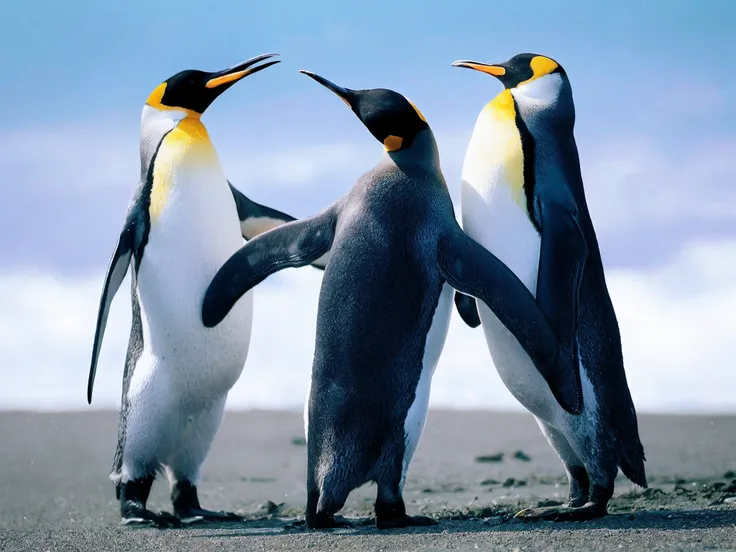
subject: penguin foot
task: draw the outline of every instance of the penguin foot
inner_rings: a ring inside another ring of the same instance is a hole
[[[378,529],[390,529],[408,527],[429,526],[436,525],[439,523],[432,518],[424,516],[407,516],[405,509],[403,498],[393,502],[376,502],[375,508],[376,514],[376,525]]]
[[[162,528],[180,527],[179,519],[167,512],[154,513],[145,507],[154,479],[153,475],[141,478],[116,485],[116,495],[120,501],[121,525],[141,525]]]
[[[199,523],[238,522],[245,521],[242,517],[232,512],[214,511],[202,509],[199,502],[197,488],[189,481],[184,480],[176,482],[172,489],[171,498],[175,514],[182,524],[189,525]]]
[[[572,521],[583,521],[590,520],[602,517],[607,514],[607,509],[605,504],[589,502],[581,506],[575,507],[565,504],[558,506],[534,508],[525,509],[518,512],[514,517],[527,521],[542,520],[559,522]]]
[[[317,513],[315,517],[314,522],[310,528],[311,529],[323,529],[346,528],[350,528],[354,527],[353,523],[348,521],[343,518],[338,519],[333,515],[329,514]]]
[[[216,511],[205,510],[200,508],[191,508],[184,511],[177,511],[177,516],[181,523],[185,525],[190,525],[199,523],[238,522],[244,521],[244,518],[232,512]]]
[[[129,502],[123,507],[121,522],[122,525],[130,525],[147,526],[161,528],[175,528],[181,526],[181,521],[176,517],[167,512],[154,513],[140,504]]]
[[[425,516],[412,516],[404,515],[403,517],[387,518],[376,518],[376,525],[378,529],[391,529],[409,527],[417,527],[438,525],[438,523],[435,519]]]

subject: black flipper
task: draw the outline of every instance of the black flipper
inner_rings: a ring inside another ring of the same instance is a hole
[[[536,215],[540,223],[541,231],[541,245],[536,294],[537,303],[550,322],[563,348],[577,359],[577,329],[579,292],[588,252],[586,242],[577,215],[577,206],[568,186],[560,183],[552,186],[539,187],[536,208]],[[578,387],[580,386],[580,366],[575,362],[574,376]]]
[[[129,217],[119,238],[117,246],[108,267],[98,309],[98,314],[88,381],[87,394],[88,404],[91,404],[92,395],[98,360],[111,304],[113,299],[126,275],[130,265],[135,245],[136,234],[133,220]]]
[[[236,188],[228,181],[232,193],[235,201],[238,214],[241,225],[241,232],[244,239],[251,240],[260,234],[289,222],[297,220],[290,215],[264,205],[259,204],[251,200]],[[324,271],[329,255],[324,255],[310,264],[314,267]]]
[[[328,252],[332,245],[337,219],[337,211],[334,206],[315,216],[290,222],[258,236],[244,245],[241,249],[228,259],[214,277],[205,294],[202,309],[202,322],[207,327],[214,327],[222,321],[239,298],[270,275],[285,268],[305,266]]]
[[[481,323],[475,299],[472,297],[459,292],[455,292],[454,302],[457,310],[461,318],[469,327],[474,328],[478,327]]]
[[[441,273],[448,283],[458,291],[471,295],[485,302],[509,331],[513,334],[530,357],[536,367],[547,382],[553,394],[563,408],[572,414],[579,414],[582,410],[582,391],[578,378],[573,375],[578,372],[577,361],[557,338],[548,321],[531,294],[511,270],[496,257],[468,236],[458,226],[441,236],[438,245],[438,264]]]

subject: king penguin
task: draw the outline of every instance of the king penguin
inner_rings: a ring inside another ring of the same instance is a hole
[[[444,344],[452,308],[452,287],[488,303],[566,400],[575,406],[574,382],[558,380],[550,368],[557,370],[568,357],[529,292],[505,265],[462,232],[455,218],[452,202],[441,171],[437,143],[424,115],[405,96],[388,89],[355,90],[341,87],[311,72],[301,71],[340,97],[386,150],[377,165],[359,179],[350,192],[317,215],[281,226],[253,239],[228,260],[218,272],[206,292],[202,308],[202,321],[208,328],[219,325],[244,293],[279,269],[303,266],[329,251],[330,259],[325,270],[319,298],[315,350],[306,419],[308,452],[306,521],[309,528],[329,528],[348,524],[335,518],[352,490],[370,481],[377,483],[376,524],[380,529],[435,524],[431,518],[408,516],[402,496],[407,470],[425,425],[431,379]]]
[[[125,364],[117,449],[111,475],[120,504],[122,522],[165,526],[198,521],[240,520],[235,514],[201,509],[196,486],[202,466],[221,421],[228,392],[241,374],[249,347],[252,318],[252,297],[248,294],[217,329],[203,327],[199,309],[206,288],[219,267],[249,238],[294,218],[250,200],[228,182],[200,116],[232,84],[279,61],[257,64],[276,55],[267,53],[217,73],[190,70],[178,73],[154,89],[143,108],[141,126],[141,177],[105,278],[98,314],[88,385],[88,400],[91,404],[96,368],[111,302],[130,267],[131,271],[132,326]],[[169,478],[174,515],[152,513],[145,505],[156,474],[163,469]]]
[[[575,114],[571,85],[565,70],[556,61],[538,54],[519,54],[504,63],[493,65],[472,61],[458,61],[453,64],[495,76],[506,87],[479,114],[465,157],[462,173],[461,204],[463,230],[508,266],[534,295],[560,340],[575,352],[575,376],[582,393],[582,407],[579,413],[565,409],[557,401],[518,342],[484,304],[479,306],[479,320],[474,299],[456,295],[456,305],[464,321],[474,327],[482,322],[487,344],[501,379],[516,399],[534,415],[543,433],[560,458],[569,478],[569,496],[566,505],[522,510],[516,516],[529,519],[584,520],[605,515],[619,466],[631,481],[646,488],[643,448],[638,433],[637,418],[624,371],[619,327],[606,284],[597,239],[585,199],[578,153],[573,131]]]

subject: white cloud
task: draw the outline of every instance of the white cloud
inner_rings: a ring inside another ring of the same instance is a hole
[[[40,191],[54,191],[75,194],[83,193],[88,189],[124,185],[133,190],[139,175],[138,129],[136,125],[125,125],[74,124],[43,127],[0,133],[0,173],[6,181],[12,178],[14,185],[29,186]]]
[[[736,206],[736,188],[731,185],[736,179],[736,140],[708,140],[682,155],[668,153],[646,136],[604,144],[581,161],[589,206],[596,228],[603,232],[634,231],[644,228],[663,229],[674,224],[679,225],[690,223],[733,223]]]
[[[733,370],[732,345],[736,323],[736,241],[689,245],[672,263],[652,271],[610,270],[608,281],[621,327],[628,380],[638,411],[736,411],[736,377]],[[65,409],[87,408],[85,397],[87,373],[102,273],[82,279],[52,277],[44,274],[8,273],[0,275],[0,371],[0,408]],[[302,408],[311,371],[320,273],[307,268],[282,272],[256,288],[254,329],[250,353],[243,375],[231,393],[228,408]],[[469,330],[454,313],[449,337],[433,383],[432,405],[436,407],[520,409],[501,383],[491,363],[481,330]],[[114,303],[100,361],[93,406],[116,408],[119,402],[120,383],[130,323],[128,287],[125,283]]]
[[[234,182],[247,181],[255,185],[266,182],[284,187],[309,184],[320,187],[320,180],[326,176],[350,174],[354,180],[369,168],[380,157],[380,149],[363,147],[358,145],[337,143],[305,146],[290,150],[273,152],[261,152],[254,154],[244,154],[234,149],[220,148],[220,157],[230,179]]]

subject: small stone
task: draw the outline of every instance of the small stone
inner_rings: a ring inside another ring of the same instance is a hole
[[[731,479],[736,478],[736,472],[730,470],[726,472],[723,477],[727,479]]]
[[[484,485],[496,485],[500,484],[500,482],[494,479],[485,479],[479,484]]]
[[[284,505],[284,503],[277,504],[269,500],[263,505],[262,505],[261,509],[266,511],[267,514],[272,515],[278,514],[280,510]]]
[[[305,438],[303,437],[296,437],[291,440],[291,441],[293,445],[300,446],[305,446],[307,443]]]
[[[504,453],[499,453],[492,455],[485,455],[476,457],[475,460],[478,463],[495,463],[502,462],[504,457]]]
[[[531,461],[531,458],[525,453],[521,450],[517,450],[513,455],[514,458],[521,461],[527,462]]]
[[[515,482],[515,479],[513,478],[508,478],[503,482],[502,486],[506,488],[509,487],[513,486]]]

